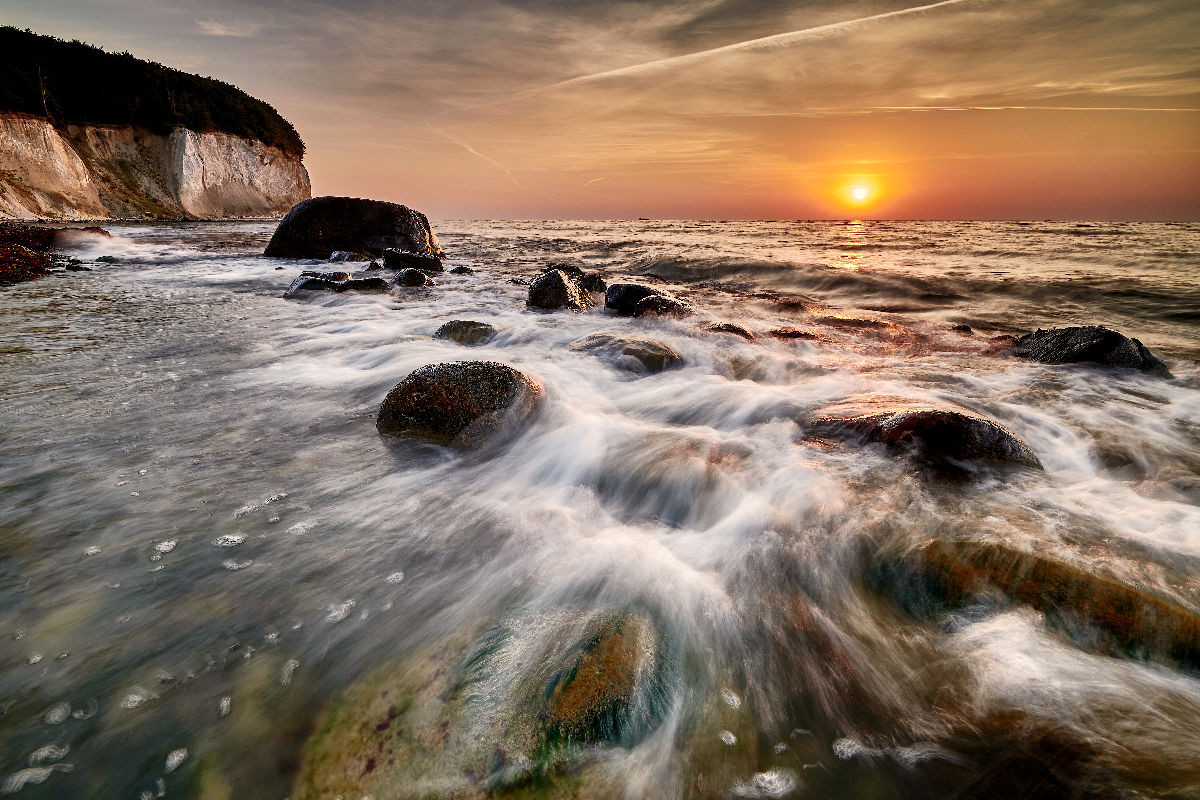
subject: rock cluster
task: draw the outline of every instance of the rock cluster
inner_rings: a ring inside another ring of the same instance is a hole
[[[425,215],[401,205],[387,202],[355,198],[326,196],[308,199],[294,206],[282,220],[273,235],[264,253],[267,257],[328,259],[335,250],[381,256],[386,249],[393,249],[425,257],[440,258],[443,253]]]

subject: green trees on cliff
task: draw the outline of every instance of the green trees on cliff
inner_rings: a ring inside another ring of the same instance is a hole
[[[218,131],[261,141],[294,155],[303,155],[304,144],[294,127],[269,105],[222,81],[189,74],[123,53],[110,53],[78,41],[69,42],[10,27],[0,27],[0,112],[17,112],[49,118],[56,124],[74,123],[141,126],[157,133],[167,133],[179,125],[199,132]]]

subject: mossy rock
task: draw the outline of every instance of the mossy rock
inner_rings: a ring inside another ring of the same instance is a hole
[[[465,634],[396,661],[344,693],[325,710],[303,752],[301,770],[291,795],[295,798],[355,797],[428,798],[533,797],[542,798],[605,798],[619,794],[618,775],[605,768],[605,756],[634,745],[656,726],[666,710],[663,654],[660,639],[646,618],[630,613],[591,615],[563,613],[523,618],[488,629],[481,635]]]

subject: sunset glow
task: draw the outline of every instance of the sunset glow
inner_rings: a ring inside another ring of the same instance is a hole
[[[841,218],[852,215],[904,218],[1200,219],[1200,49],[1194,47],[1200,4],[1157,0],[1096,4],[1088,0],[907,3],[853,0],[825,3],[710,2],[612,3],[597,0],[494,3],[305,3],[301,14],[283,0],[248,3],[20,0],[5,5],[5,23],[131,52],[229,82],[270,101],[303,134],[314,192],[377,197],[413,204],[438,217],[597,218]],[[847,185],[866,160],[879,182]],[[337,59],[314,58],[315,51],[340,53]]]

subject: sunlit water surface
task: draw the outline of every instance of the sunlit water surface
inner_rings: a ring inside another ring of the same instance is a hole
[[[0,291],[0,791],[23,797],[286,797],[317,713],[339,691],[401,654],[487,620],[519,619],[564,608],[639,608],[693,657],[672,693],[677,707],[739,706],[745,730],[711,730],[713,759],[729,757],[734,776],[712,796],[878,797],[963,796],[1002,759],[1003,719],[1033,716],[1101,753],[1092,788],[1186,797],[1200,791],[1200,679],[1185,669],[1081,649],[1021,604],[995,604],[936,621],[916,619],[874,589],[878,563],[929,537],[995,538],[1021,549],[1055,553],[1200,612],[1200,226],[1167,224],[965,223],[442,222],[436,226],[450,266],[472,266],[475,275],[439,277],[439,286],[382,296],[320,295],[298,302],[282,292],[306,263],[259,258],[273,223],[124,226],[75,253],[87,262],[107,253],[120,261]],[[1003,423],[1032,445],[1047,471],[942,485],[876,448],[821,447],[802,439],[796,421],[829,406],[875,397],[967,408]],[[385,393],[416,366],[471,357],[505,362],[541,380],[548,398],[532,424],[499,452],[473,460],[436,448],[394,449],[377,435],[374,416]],[[701,313],[675,321],[527,311],[522,279],[560,260],[603,271],[608,281],[650,273],[670,281]],[[1138,338],[1168,363],[1176,379],[1024,362],[988,352],[989,336],[1071,324],[1103,324]],[[646,335],[677,349],[686,366],[639,379],[566,344],[593,331]],[[698,785],[673,748],[652,737],[623,766],[629,796],[683,796]],[[448,319],[489,321],[501,335],[475,350],[430,336]],[[754,342],[703,330],[712,321],[736,322],[759,334]],[[766,331],[790,325],[818,334],[817,340],[777,340]]]

